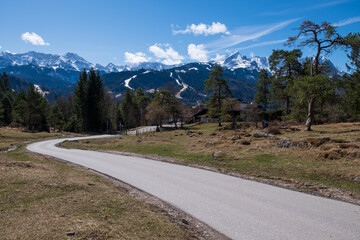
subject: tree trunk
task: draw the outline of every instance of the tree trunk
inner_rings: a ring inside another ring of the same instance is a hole
[[[320,73],[319,68],[319,63],[320,65],[319,60],[320,54],[321,52],[320,43],[318,43],[318,48],[317,53],[315,57],[315,74],[314,74],[311,76],[318,75]],[[312,69],[312,66],[311,67]]]
[[[290,111],[289,112],[290,106],[290,98],[288,95],[286,98],[286,111],[285,109],[286,115],[288,115]]]
[[[306,126],[304,130],[307,131],[312,131],[311,127],[313,119],[314,103],[315,98],[313,97],[311,97],[308,102],[308,114],[306,122]]]

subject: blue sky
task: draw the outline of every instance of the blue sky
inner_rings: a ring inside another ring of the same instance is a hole
[[[20,53],[32,50],[47,53],[64,54],[68,52],[74,52],[91,62],[106,65],[111,62],[117,64],[134,63],[144,61],[158,61],[167,64],[218,59],[237,50],[244,55],[269,56],[273,49],[284,48],[283,42],[287,37],[296,35],[296,28],[305,20],[309,20],[319,23],[326,21],[339,25],[338,29],[339,33],[345,35],[350,32],[360,32],[360,0],[339,0],[321,1],[317,0],[291,1],[263,1],[249,0],[241,1],[183,0],[179,1],[159,0],[137,0],[127,1],[123,0],[83,1],[79,0],[47,1],[31,1],[1,0],[0,5],[1,10],[0,17],[1,36],[0,41],[1,51],[7,51]],[[328,56],[340,69],[345,69],[346,56],[340,50]],[[314,51],[310,49],[303,49],[304,55],[309,56],[314,55]]]

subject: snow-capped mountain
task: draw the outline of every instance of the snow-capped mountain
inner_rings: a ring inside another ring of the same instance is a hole
[[[240,68],[245,68],[251,70],[258,70],[264,69],[269,70],[269,65],[268,58],[266,57],[254,57],[250,58],[246,56],[242,55],[241,55],[238,51],[228,56],[223,60],[216,62],[216,63],[221,65],[222,67],[227,68],[232,70]]]
[[[116,65],[110,62],[107,66],[91,63],[74,53],[67,53],[63,55],[39,53],[40,52],[29,51],[31,52],[23,53],[0,52],[0,68],[5,68],[11,66],[22,66],[31,64],[36,66],[43,67],[52,68],[56,71],[58,69],[62,69],[66,71],[81,71],[85,68],[87,71],[91,68],[107,73],[113,72],[134,71],[141,69],[152,70],[157,70],[157,71],[170,69],[176,67],[182,66],[184,64],[174,65],[168,65],[157,62],[145,62],[136,64],[120,65]],[[212,61],[213,64],[219,64],[224,67],[232,70],[240,68],[246,68],[250,70],[269,69],[268,59],[265,57],[254,57],[250,58],[239,53],[240,52],[236,52],[219,61]]]
[[[26,53],[19,53],[19,54],[7,52],[0,52],[0,68],[4,68],[10,66],[20,66],[32,64],[41,67],[45,67],[52,68],[55,70],[59,68],[66,70],[79,71],[83,69],[89,69],[96,66],[74,53],[66,53],[65,55],[49,54],[42,53],[31,51]]]
[[[135,71],[141,69],[162,70],[169,69],[180,65],[167,65],[157,62],[147,62],[136,64],[129,65],[125,65],[121,66],[110,63],[105,67],[99,64],[94,64],[89,62],[75,53],[67,53],[63,55],[52,54],[48,54],[31,51],[26,53],[12,53],[7,51],[5,52],[0,52],[0,69],[5,68],[11,66],[19,66],[30,65],[30,64],[41,67],[53,68],[54,70],[61,69],[68,71],[81,71],[84,69],[88,70],[92,68],[96,70],[102,71],[106,73],[114,72],[131,71]]]

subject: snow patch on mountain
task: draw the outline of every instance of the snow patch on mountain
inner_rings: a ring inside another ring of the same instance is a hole
[[[125,87],[130,88],[128,89],[135,90],[129,86],[130,81],[138,76],[136,75],[132,76],[131,78],[127,79],[124,81],[125,85]]]
[[[199,68],[193,67],[188,69],[189,71],[192,70],[198,71],[198,69]]]
[[[45,95],[50,93],[51,92],[45,91],[43,91],[40,87],[39,85],[34,84],[34,86],[35,90],[39,93],[44,97]]]

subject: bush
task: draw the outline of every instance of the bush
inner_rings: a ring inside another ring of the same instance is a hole
[[[266,131],[267,133],[277,135],[282,134],[278,126],[271,126],[267,128],[266,127]]]

